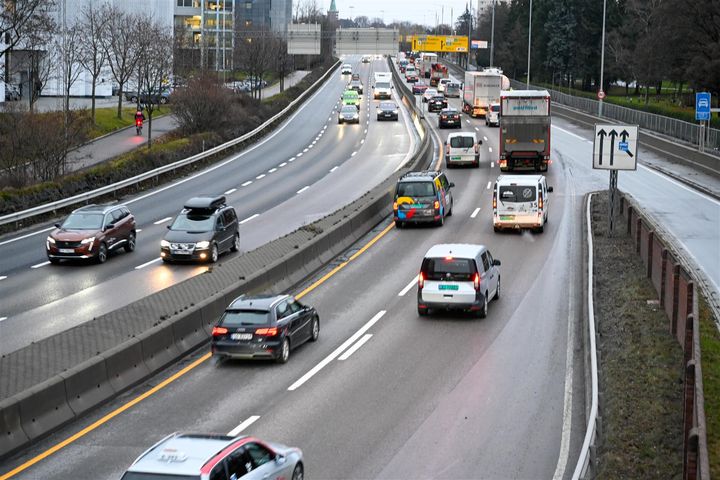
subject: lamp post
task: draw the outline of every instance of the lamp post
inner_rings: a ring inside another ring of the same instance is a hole
[[[493,68],[494,54],[494,37],[495,15],[495,0],[493,0],[492,7],[492,12],[491,31],[490,54],[489,66]]]
[[[467,11],[468,13],[468,42],[467,61],[466,70],[470,70],[470,48],[469,48],[472,43],[471,44],[472,26],[472,6],[469,6]]]
[[[604,61],[605,41],[606,19],[606,0],[603,0],[603,14],[602,33],[601,52],[601,56],[600,87],[600,91],[603,91],[604,87]],[[599,99],[598,112],[598,116],[602,116],[603,112],[603,101],[604,95],[598,95]]]
[[[530,78],[531,56],[531,46],[532,24],[532,0],[530,0],[529,9],[529,26],[528,37],[527,72],[527,76],[526,87],[529,91],[530,87]]]

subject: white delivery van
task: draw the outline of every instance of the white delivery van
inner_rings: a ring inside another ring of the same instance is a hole
[[[484,245],[462,244],[439,244],[430,248],[424,257],[418,277],[418,314],[422,316],[428,314],[432,310],[455,310],[472,312],[482,318],[487,317],[489,300],[500,298],[501,279],[499,266],[501,262],[493,257]]]
[[[471,165],[479,168],[480,162],[479,146],[482,144],[482,140],[478,140],[474,132],[459,132],[449,134],[446,143],[446,162],[447,168],[451,168],[456,165]]]
[[[495,126],[499,127],[500,117],[500,103],[491,103],[485,119],[486,126]]]
[[[493,224],[495,232],[505,229],[532,229],[537,232],[542,233],[548,220],[549,199],[548,194],[553,191],[553,187],[547,187],[545,175],[501,175],[496,180],[493,193]]]

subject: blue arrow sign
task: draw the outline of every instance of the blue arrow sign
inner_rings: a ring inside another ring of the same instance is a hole
[[[709,121],[711,114],[711,94],[708,92],[696,92],[696,121]]]

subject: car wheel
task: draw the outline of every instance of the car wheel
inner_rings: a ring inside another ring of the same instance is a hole
[[[230,249],[232,252],[236,252],[239,251],[240,247],[240,241],[239,234],[236,233],[234,237],[233,243]]]
[[[500,298],[501,290],[501,278],[502,277],[498,276],[498,281],[495,295],[493,298],[494,300],[498,300]]]
[[[395,224],[396,228],[401,229],[405,227],[404,222],[397,220],[396,219]]]
[[[479,319],[480,318],[485,318],[487,317],[488,309],[488,304],[487,291],[484,296],[483,308],[478,312]]]
[[[126,243],[124,247],[125,251],[129,253],[134,251],[136,246],[136,237],[135,232],[131,232],[128,237]]]
[[[441,215],[439,220],[436,223],[436,224],[438,227],[442,227],[444,224],[444,218],[446,218],[442,215]]]
[[[290,353],[290,343],[288,339],[284,337],[281,347],[280,353],[277,358],[277,362],[283,364],[287,363],[289,359]]]
[[[213,242],[211,249],[209,261],[211,263],[215,263],[217,260],[219,255],[218,250],[217,244]]]
[[[56,258],[51,258],[49,257],[48,259],[50,263],[55,265],[58,264],[59,264],[60,260]]]
[[[319,319],[316,315],[313,319],[310,342],[313,342],[317,341],[319,337],[320,328],[320,324]]]
[[[495,233],[501,232],[501,228],[500,228],[496,226],[493,227]]]
[[[108,251],[107,247],[105,243],[101,243],[99,247],[98,252],[96,256],[96,259],[97,263],[102,264],[107,260],[108,252]]]
[[[447,215],[448,217],[452,216],[453,212],[454,200],[452,200],[451,203],[451,205]]]
[[[544,231],[544,226],[539,226],[541,227],[536,228],[535,231],[537,233],[543,233]]]
[[[304,478],[304,473],[302,464],[297,464],[299,465],[296,465],[293,471],[292,478],[292,480],[303,480]]]

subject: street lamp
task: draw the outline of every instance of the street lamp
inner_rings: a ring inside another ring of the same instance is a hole
[[[605,41],[606,19],[606,0],[604,0],[603,3],[602,43],[601,46],[601,61],[600,84],[600,90],[602,93],[604,86],[604,59]],[[602,117],[603,111],[603,99],[604,95],[599,95],[598,115]]]
[[[490,54],[490,62],[489,60],[490,67],[493,67],[494,51],[494,38],[495,16],[495,0],[493,0],[492,7],[492,12],[491,31]]]
[[[527,76],[526,89],[530,90],[530,74],[531,52],[531,45],[532,23],[532,0],[530,0],[529,9],[529,22],[528,45],[528,51],[527,58],[528,56],[527,65]]]

